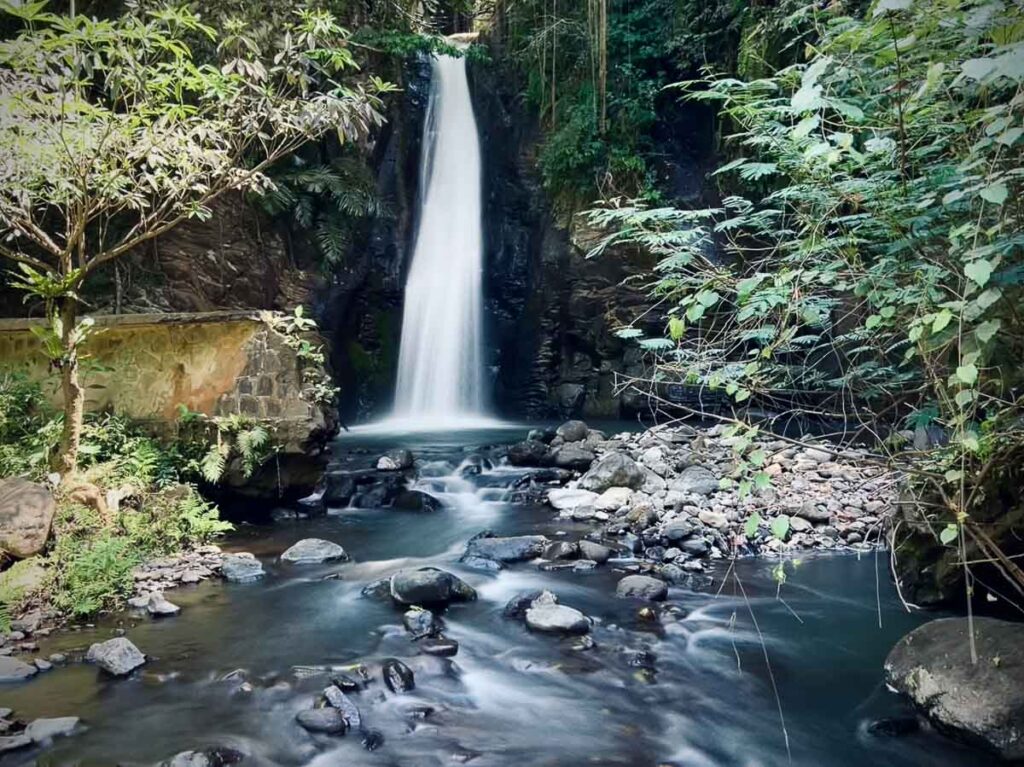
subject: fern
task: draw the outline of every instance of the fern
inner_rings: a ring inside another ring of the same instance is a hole
[[[212,445],[210,449],[201,460],[200,467],[200,472],[205,480],[212,484],[218,482],[223,475],[226,468],[227,452],[227,444],[221,442]]]

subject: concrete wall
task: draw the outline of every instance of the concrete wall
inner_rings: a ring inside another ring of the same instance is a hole
[[[323,426],[324,420],[319,408],[304,398],[300,365],[295,355],[279,334],[271,330],[258,313],[217,312],[196,314],[145,314],[96,317],[96,328],[83,347],[83,378],[87,388],[87,411],[109,410],[143,420],[174,421],[180,404],[209,415],[237,414],[296,422],[308,421],[310,429]],[[0,369],[20,370],[42,383],[53,404],[59,405],[61,399],[57,372],[50,371],[39,341],[29,329],[38,320],[0,320]]]

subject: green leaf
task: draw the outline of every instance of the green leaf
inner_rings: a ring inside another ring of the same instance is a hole
[[[961,437],[960,441],[964,448],[973,452],[977,452],[980,448],[980,443],[977,434],[972,431],[968,431]]]
[[[766,455],[764,451],[760,449],[752,451],[748,457],[749,462],[753,465],[759,467],[764,465],[766,459]]]
[[[771,532],[774,537],[780,540],[784,541],[789,533],[791,524],[789,515],[779,515],[772,520],[771,525]]]
[[[972,363],[959,366],[956,371],[956,378],[962,383],[968,385],[972,385],[977,381],[978,375],[978,368]]]
[[[710,290],[704,290],[697,294],[697,301],[705,307],[710,308],[717,304],[720,299],[720,295],[716,291]]]
[[[750,397],[751,392],[747,389],[744,388],[737,391],[734,398],[736,402],[742,402],[746,400]]]
[[[932,322],[931,330],[933,334],[940,332],[947,327],[953,318],[953,314],[948,310],[944,309],[936,315]]]
[[[744,534],[748,539],[752,539],[756,537],[761,520],[759,513],[755,511],[749,516],[744,525]]]
[[[984,322],[977,326],[974,332],[979,342],[983,344],[988,343],[997,333],[1001,325],[1001,321],[997,319]]]
[[[757,489],[762,490],[766,489],[771,486],[771,479],[770,475],[763,471],[761,472],[757,472],[754,476],[754,484]]]
[[[954,398],[956,404],[962,408],[970,404],[976,398],[976,392],[972,388],[959,391]]]
[[[959,527],[954,523],[950,523],[939,533],[939,538],[943,545],[948,545],[957,539],[959,535]]]
[[[985,259],[978,259],[965,265],[964,270],[965,275],[980,287],[983,287],[988,281],[993,271],[991,263]]]
[[[873,329],[877,327],[881,324],[882,320],[881,316],[877,314],[873,314],[868,317],[865,322],[865,328],[869,330]]]
[[[981,190],[980,195],[984,200],[996,205],[1002,205],[1006,200],[1008,196],[1008,188],[1004,182],[995,182]]]
[[[685,332],[685,323],[680,318],[672,316],[669,320],[668,325],[670,336],[675,341],[679,341],[683,336]]]
[[[705,312],[706,308],[702,303],[694,303],[687,308],[686,317],[691,323],[696,323],[702,318]]]

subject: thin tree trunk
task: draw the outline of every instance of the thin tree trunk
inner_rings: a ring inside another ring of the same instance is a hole
[[[62,344],[64,356],[61,362],[61,381],[64,406],[64,419],[62,435],[54,468],[62,475],[73,473],[76,469],[83,420],[85,392],[79,378],[78,344],[76,338],[76,330],[78,319],[78,301],[72,297],[66,297],[61,300],[60,315],[62,326]]]

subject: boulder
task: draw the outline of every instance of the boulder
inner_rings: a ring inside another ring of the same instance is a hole
[[[587,490],[564,488],[560,488],[549,491],[547,498],[549,504],[559,511],[566,510],[571,510],[580,507],[592,507],[598,498],[598,494]]]
[[[646,478],[644,471],[637,463],[623,453],[609,453],[594,464],[586,474],[579,480],[579,487],[586,490],[601,493],[610,488],[615,487],[638,489],[642,487]]]
[[[445,605],[452,602],[470,601],[476,599],[476,591],[455,575],[436,568],[425,567],[415,570],[405,570],[394,574],[390,580],[390,593],[393,600],[402,605]]]
[[[79,717],[70,717],[47,718],[36,719],[27,726],[24,734],[36,743],[43,743],[55,737],[70,735],[79,725]]]
[[[346,721],[341,711],[332,707],[325,707],[301,711],[296,716],[296,721],[305,729],[310,732],[328,734],[343,734],[347,728]]]
[[[580,445],[572,444],[564,444],[553,451],[552,459],[555,467],[575,471],[585,471],[590,468],[596,457],[592,451]]]
[[[403,614],[403,624],[407,630],[416,638],[427,637],[440,633],[442,627],[439,619],[435,616],[433,612],[416,607],[414,607]]]
[[[480,557],[501,562],[514,562],[531,560],[540,557],[549,541],[544,535],[525,535],[509,537],[478,537],[469,542],[465,553],[467,557]]]
[[[442,503],[436,498],[420,490],[411,489],[400,492],[391,503],[391,507],[402,511],[423,512],[433,512],[443,508]]]
[[[569,420],[562,424],[557,428],[555,433],[557,437],[561,437],[565,443],[579,442],[586,439],[590,430],[586,423],[580,420]]]
[[[538,590],[530,590],[516,595],[506,603],[503,611],[503,615],[508,618],[517,619],[523,618],[527,609],[539,598],[545,593],[551,593]],[[552,598],[556,600],[552,594]]]
[[[414,457],[411,451],[404,449],[395,449],[388,452],[379,458],[376,464],[376,468],[381,471],[403,471],[413,468],[414,464]]]
[[[565,560],[576,559],[579,555],[579,547],[577,543],[566,541],[556,541],[546,547],[542,555],[545,560]]]
[[[38,553],[43,549],[49,537],[56,507],[52,494],[45,486],[19,478],[12,478],[0,482],[0,548],[14,558],[23,559]]]
[[[509,448],[508,455],[509,463],[514,466],[525,467],[545,467],[553,464],[553,455],[547,444],[538,440],[530,439],[513,445]]]
[[[526,623],[532,630],[548,633],[570,634],[574,635],[585,634],[590,631],[590,621],[582,612],[564,605],[535,602],[525,612]]]
[[[683,493],[690,493],[698,495],[709,495],[719,489],[719,480],[710,470],[701,466],[690,466],[685,469],[673,480],[668,483],[668,489]]]
[[[117,637],[106,641],[91,645],[86,656],[86,661],[95,664],[108,673],[115,676],[124,676],[131,673],[135,669],[145,664],[146,660],[145,655],[130,641],[124,637]]]
[[[221,574],[228,582],[247,583],[253,582],[263,577],[265,573],[261,562],[250,554],[229,554],[222,559]]]
[[[622,507],[628,506],[634,490],[624,487],[612,487],[607,489],[594,501],[593,505],[596,510],[605,511],[615,511]]]
[[[930,621],[911,632],[898,642],[887,658],[884,666],[887,683],[897,691],[907,696],[940,728],[971,741],[982,743],[1010,761],[1024,759],[1024,624],[977,616],[974,620],[974,637],[978,664],[971,663],[969,625],[967,618],[947,618]]]
[[[382,670],[382,677],[389,690],[396,693],[408,692],[415,688],[415,680],[413,672],[406,664],[396,659],[388,659],[383,663]]]
[[[354,476],[348,472],[328,472],[324,478],[321,500],[325,505],[333,507],[346,506],[355,494],[357,485]]]
[[[598,564],[602,564],[608,561],[611,557],[613,553],[611,548],[602,544],[583,539],[578,542],[581,557],[593,561]]]
[[[176,615],[180,612],[181,608],[167,600],[162,592],[153,592],[148,596],[145,607],[148,613],[156,617],[163,617]]]
[[[330,541],[316,538],[310,538],[298,541],[281,554],[281,560],[292,564],[312,564],[330,561],[345,560],[349,558],[343,547]]]
[[[331,685],[323,690],[324,697],[331,707],[340,711],[349,729],[357,729],[362,725],[360,712],[354,702],[337,686]]]
[[[38,672],[38,668],[31,664],[26,663],[10,656],[0,656],[0,683],[23,681],[32,677]]]
[[[646,575],[629,575],[620,580],[616,588],[616,596],[620,598],[631,598],[652,601],[662,601],[666,599],[668,591],[667,584],[663,581]]]
[[[32,739],[23,734],[11,736],[0,736],[0,754],[2,754],[29,747],[33,745]]]

